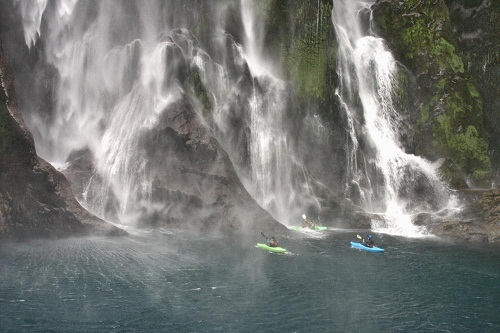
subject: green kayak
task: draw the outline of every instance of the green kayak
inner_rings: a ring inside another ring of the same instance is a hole
[[[285,253],[287,250],[283,248],[279,247],[271,247],[265,244],[261,243],[257,243],[256,247],[273,252],[280,253]]]
[[[303,230],[310,230],[323,231],[327,229],[327,227],[323,226],[315,226],[314,229],[308,228],[310,227],[295,226],[293,227],[289,227],[290,230],[298,231]]]

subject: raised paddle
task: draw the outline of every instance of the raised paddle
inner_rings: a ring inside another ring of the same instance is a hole
[[[302,217],[305,221],[306,219],[306,215],[304,214],[302,214]]]
[[[266,238],[268,242],[271,242],[271,239],[273,239],[275,240],[274,241],[278,242],[274,239],[274,238],[275,237],[269,238],[265,235],[263,234],[265,233],[261,232],[261,235]],[[273,245],[268,244],[271,246]]]

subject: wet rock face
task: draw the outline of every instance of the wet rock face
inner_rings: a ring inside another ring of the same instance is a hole
[[[0,47],[0,73],[2,85],[0,91],[0,237],[18,238],[37,237],[57,237],[92,234],[107,235],[126,235],[124,231],[106,223],[83,209],[74,198],[67,179],[48,163],[36,155],[33,139],[23,121],[15,100],[13,77],[9,72]]]
[[[443,211],[441,215],[424,213],[415,217],[414,224],[424,226],[432,233],[441,237],[469,242],[500,242],[500,190],[460,190],[458,195],[463,208],[461,212],[453,218],[445,217],[449,214]]]
[[[404,1],[378,0],[373,8],[374,27],[377,33],[384,37],[396,57],[412,71],[416,78],[419,87],[415,92],[416,99],[415,108],[418,113],[417,120],[413,127],[417,144],[414,149],[417,154],[433,160],[443,157],[451,159],[458,168],[472,180],[474,186],[490,188],[492,171],[487,132],[484,123],[482,97],[458,46],[457,33],[453,30],[448,8],[444,0],[430,2],[413,0]],[[460,183],[460,179],[453,179],[452,183]],[[450,171],[448,175],[457,174]]]
[[[222,227],[241,228],[245,223],[261,225],[268,223],[276,227],[279,225],[268,213],[263,211],[243,187],[226,152],[222,148],[200,116],[195,112],[189,100],[182,98],[168,107],[163,112],[154,128],[148,130],[140,136],[140,145],[144,158],[149,179],[153,181],[152,201],[162,207],[158,213],[161,221],[178,220],[185,219],[193,221],[199,220],[204,221],[205,227],[211,228],[213,224],[222,224]],[[262,215],[259,220],[247,219],[259,211]],[[247,211],[240,217],[235,211],[239,208]]]
[[[134,220],[139,221],[139,227],[178,227],[208,230],[236,231],[245,229],[276,230],[286,228],[273,219],[271,215],[259,206],[242,185],[227,154],[222,148],[200,116],[195,112],[191,103],[187,98],[183,97],[164,109],[153,127],[138,133],[138,144],[135,158],[144,161],[143,171],[147,182],[151,188],[147,193],[139,194],[134,202],[129,203],[128,211],[134,213]],[[89,149],[72,154],[68,165],[62,170],[69,179],[75,192],[86,193],[86,198],[80,198],[90,205],[94,202],[100,202],[104,200],[110,204],[103,214],[108,214],[108,218],[119,221],[117,211],[120,207],[117,197],[109,190],[103,197],[103,185],[99,179],[99,170],[93,164],[94,159]]]
[[[487,191],[483,193],[481,197],[480,202],[482,209],[481,213],[487,223],[494,225],[500,226],[500,190],[490,190],[492,191]]]
[[[500,18],[500,2],[493,0],[446,0],[450,13],[451,22],[455,33],[458,37],[458,45],[467,61],[470,70],[476,81],[483,100],[485,123],[489,138],[492,155],[493,181],[498,187],[500,183],[500,112],[500,88],[498,84],[500,80],[500,26],[497,22]]]

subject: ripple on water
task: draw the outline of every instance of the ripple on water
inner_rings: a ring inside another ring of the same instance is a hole
[[[411,240],[388,236],[378,240],[385,253],[375,254],[351,249],[349,243],[357,234],[331,231],[325,238],[298,237],[282,238],[279,242],[294,255],[276,255],[255,248],[259,235],[252,239],[204,239],[183,234],[178,237],[168,234],[112,239],[77,239],[48,242],[0,243],[0,331],[15,330],[19,327],[59,332],[184,331],[331,331],[357,331],[370,327],[377,331],[410,331],[497,332],[500,328],[499,253],[496,248],[455,246],[427,240]]]

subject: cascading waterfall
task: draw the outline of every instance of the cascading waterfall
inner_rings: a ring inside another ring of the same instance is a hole
[[[121,7],[119,3],[99,2],[97,19],[91,21],[88,27],[75,25],[66,18],[71,16],[77,1],[60,1],[56,3],[58,20],[50,23],[48,34],[45,39],[47,58],[58,71],[60,78],[56,101],[55,120],[49,124],[45,124],[44,135],[38,142],[39,152],[50,161],[63,162],[72,151],[87,148],[91,150],[95,158],[94,162],[100,177],[91,177],[83,197],[94,187],[93,191],[98,197],[83,203],[97,215],[105,216],[107,196],[116,196],[120,206],[119,219],[125,223],[132,223],[137,206],[148,207],[151,194],[151,181],[148,177],[145,160],[138,146],[139,134],[154,125],[160,112],[180,97],[182,89],[177,83],[177,75],[180,45],[185,48],[186,56],[192,59],[193,47],[189,48],[190,37],[186,31],[174,31],[163,36],[160,22],[150,19],[157,17],[153,6],[137,6],[139,22],[130,22],[126,22],[126,9]],[[128,23],[133,28],[117,35],[117,30]],[[133,40],[134,31],[142,23],[142,32]],[[27,27],[26,34],[40,29],[35,27]],[[124,45],[120,44],[120,38],[131,41]],[[28,15],[39,12],[26,10],[22,13]],[[45,122],[34,120],[40,125]],[[145,17],[152,21],[141,20]]]
[[[196,69],[213,105],[211,115],[205,116],[208,123],[212,123],[221,143],[227,150],[233,160],[237,160],[235,151],[248,150],[250,172],[240,171],[245,165],[236,168],[246,188],[255,199],[277,219],[285,224],[303,212],[301,200],[307,197],[307,186],[299,183],[299,191],[292,178],[292,171],[300,168],[288,146],[288,141],[282,121],[287,91],[285,83],[273,76],[261,52],[262,24],[256,21],[252,2],[242,0],[240,7],[244,30],[243,45],[238,44],[219,27],[215,27],[216,53],[222,54],[217,64],[201,47],[191,31],[177,28],[172,21],[184,19],[169,15],[169,3],[155,2],[140,5],[117,2],[100,2],[93,15],[75,21],[69,18],[85,11],[86,5],[74,0],[59,0],[52,4],[56,9],[44,38],[46,57],[59,73],[54,121],[50,122],[34,116],[32,122],[41,134],[37,138],[38,152],[52,162],[63,163],[72,151],[88,148],[93,154],[98,176],[92,177],[86,187],[83,204],[97,215],[105,216],[107,197],[115,195],[120,207],[119,219],[124,222],[135,220],[136,205],[148,207],[151,194],[151,185],[145,161],[138,146],[139,135],[154,125],[160,112],[184,94],[190,94],[189,87],[182,83],[184,67]],[[227,133],[230,129],[229,115],[242,94],[247,94],[249,136],[246,146],[235,146]],[[22,13],[25,23],[26,44],[31,47],[40,33],[41,16],[48,7],[46,1],[23,3]],[[244,77],[245,63],[250,71],[251,89],[235,87]],[[221,25],[228,5],[220,2],[221,10],[215,24]],[[230,73],[235,67],[244,74]],[[197,111],[203,114],[201,102]]]
[[[244,45],[237,47],[241,56],[248,65],[252,78],[251,92],[248,100],[250,116],[250,138],[247,148],[249,152],[251,172],[249,176],[239,173],[245,186],[260,205],[270,212],[275,218],[285,224],[292,224],[297,223],[297,218],[302,212],[309,195],[306,182],[295,186],[296,181],[292,179],[294,170],[300,167],[295,158],[293,150],[288,147],[287,131],[284,127],[282,118],[285,110],[288,90],[285,83],[274,75],[272,68],[262,53],[262,36],[264,27],[261,20],[257,20],[254,11],[254,2],[247,0],[241,0],[241,7],[245,38]],[[222,110],[228,110],[227,105],[233,103],[232,96],[228,96],[220,102]],[[229,117],[220,117],[219,122],[219,128],[227,128],[226,122]]]
[[[430,209],[429,205],[416,205],[412,202],[415,198],[411,195],[420,182],[432,189],[432,198],[439,198],[438,205],[442,208],[450,204],[450,195],[437,175],[434,167],[422,158],[406,153],[399,139],[400,131],[404,128],[401,110],[397,110],[393,98],[393,88],[397,66],[392,54],[386,48],[382,39],[369,35],[368,29],[362,25],[362,18],[366,17],[373,2],[356,2],[348,0],[335,1],[332,18],[338,36],[339,48],[339,57],[338,72],[341,82],[336,94],[341,101],[351,125],[356,120],[360,126],[350,126],[350,142],[348,162],[350,171],[349,180],[361,193],[361,203],[368,211],[383,213],[384,222],[374,222],[373,228],[385,232],[413,236],[423,233],[425,229],[412,225],[412,214]],[[368,156],[359,149],[358,140],[360,136],[373,150]]]
[[[149,171],[147,158],[139,145],[140,138],[157,124],[160,114],[170,105],[187,96],[228,153],[244,186],[257,202],[282,223],[295,225],[306,208],[319,205],[308,184],[309,176],[303,162],[292,146],[284,116],[288,107],[289,89],[263,48],[265,28],[255,11],[255,2],[244,0],[239,2],[221,1],[206,6],[216,6],[209,33],[200,41],[199,21],[188,23],[189,19],[180,14],[187,4],[181,1],[137,3],[133,2],[99,2],[98,7],[90,9],[88,3],[71,0],[20,2],[26,43],[30,48],[39,36],[42,15],[48,11],[44,44],[46,61],[58,72],[55,109],[49,121],[35,111],[26,122],[34,128],[38,152],[48,160],[61,163],[75,150],[90,149],[97,172],[85,186],[83,204],[99,216],[105,216],[109,197],[116,197],[119,219],[124,222],[135,221],[137,210],[152,209],[152,177]],[[345,161],[347,168],[344,193],[367,211],[384,214],[385,222],[373,222],[376,229],[398,234],[415,235],[423,232],[411,223],[412,213],[438,210],[448,205],[449,195],[429,162],[405,152],[400,141],[402,114],[393,101],[393,89],[397,64],[381,39],[369,35],[359,18],[368,14],[371,3],[346,1],[334,1],[333,21],[338,37],[338,75],[341,80],[336,94],[345,113],[348,134]],[[241,15],[242,35],[239,43],[222,28],[230,10],[238,10]],[[317,115],[309,114],[304,126],[320,140],[327,135],[327,127]],[[415,200],[415,193],[423,189],[430,193],[427,200]]]

